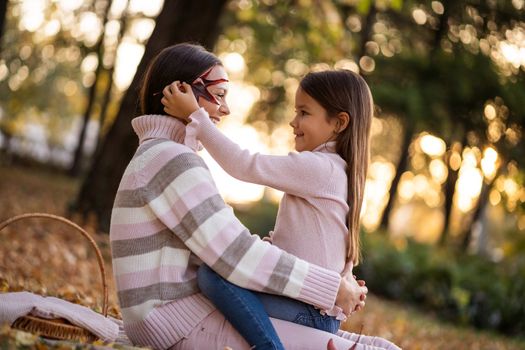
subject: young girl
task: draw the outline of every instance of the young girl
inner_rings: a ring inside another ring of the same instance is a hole
[[[175,82],[164,89],[162,102],[167,113],[189,123],[186,127],[186,143],[193,143],[198,139],[225,171],[238,179],[271,187],[284,192],[271,240],[274,245],[307,261],[341,273],[348,261],[350,267],[359,263],[359,218],[368,166],[369,138],[373,109],[372,97],[366,82],[358,74],[345,70],[311,73],[303,78],[296,93],[295,103],[296,115],[289,125],[294,129],[296,153],[283,156],[251,154],[221,134],[194,97],[195,85],[202,86],[202,81],[198,80],[191,84]],[[278,349],[283,348],[268,320],[269,316],[336,333],[345,315],[336,306],[330,310],[320,310],[301,302],[273,295],[249,291],[228,282],[203,265],[198,272],[199,287],[251,345],[258,349]],[[392,349],[398,348],[384,339],[363,336],[359,339],[360,343]],[[281,271],[282,276],[287,276],[292,271]],[[197,91],[199,100],[206,97]],[[345,336],[345,331],[337,334]]]

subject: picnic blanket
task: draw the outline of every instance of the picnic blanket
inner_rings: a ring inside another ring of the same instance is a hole
[[[117,341],[126,342],[122,330],[122,321],[112,318],[108,318],[84,306],[76,304],[54,297],[46,297],[28,292],[16,292],[0,294],[0,324],[5,323],[12,325],[15,320],[22,316],[31,315],[47,319],[60,318],[64,318],[73,324],[88,330],[104,341],[113,342]]]

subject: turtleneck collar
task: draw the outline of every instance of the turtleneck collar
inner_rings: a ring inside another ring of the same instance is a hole
[[[315,148],[312,152],[334,153],[336,153],[336,141],[330,141],[325,143],[324,143]]]
[[[178,143],[184,144],[186,126],[176,118],[164,115],[143,115],[132,119],[132,126],[139,139],[139,143],[142,143],[147,140],[155,138],[167,139],[172,140]]]

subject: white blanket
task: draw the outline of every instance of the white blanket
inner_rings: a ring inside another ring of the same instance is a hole
[[[90,331],[104,341],[114,342],[119,335],[119,326],[117,322],[98,313],[86,307],[53,297],[45,297],[27,292],[18,292],[16,293],[10,293],[0,294],[0,324],[5,323],[12,325],[17,318],[27,315],[32,315],[47,319],[60,318],[66,319],[73,324],[86,329]]]

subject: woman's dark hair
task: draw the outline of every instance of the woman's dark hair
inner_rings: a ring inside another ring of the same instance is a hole
[[[197,44],[181,43],[163,49],[149,64],[143,79],[140,90],[140,110],[141,114],[165,114],[164,107],[160,101],[163,96],[162,91],[166,86],[177,80],[190,84],[209,68],[215,65],[220,65],[221,61],[213,54],[209,52],[203,47]]]
[[[359,220],[364,195],[364,191],[369,161],[369,142],[371,125],[373,114],[373,99],[368,85],[360,75],[347,70],[334,70],[309,73],[301,81],[300,88],[319,103],[327,112],[327,119],[336,118],[340,112],[346,112],[349,116],[349,122],[346,128],[337,134],[336,141],[336,151],[347,163],[346,171],[348,180],[348,193],[347,202],[349,206],[348,222],[349,238],[349,243],[347,259],[358,265],[360,258]]]

